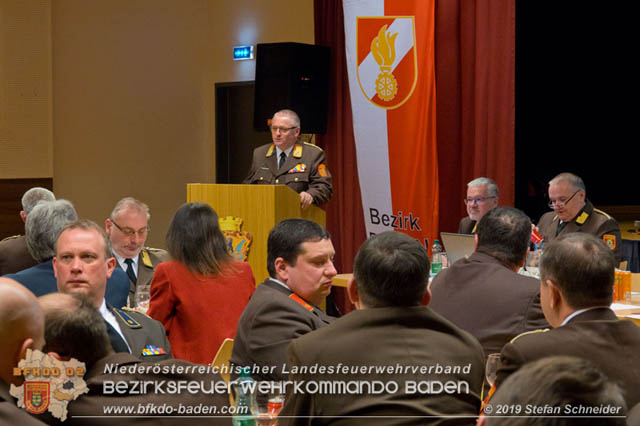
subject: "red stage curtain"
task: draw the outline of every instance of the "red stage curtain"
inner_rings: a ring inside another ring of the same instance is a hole
[[[440,194],[440,231],[456,231],[459,220],[467,214],[462,200],[466,194],[466,182],[478,176],[492,177],[500,186],[500,205],[514,205],[515,163],[514,131],[515,125],[515,0],[437,0],[435,21],[436,67],[436,108]],[[327,223],[336,251],[336,263],[339,272],[351,272],[357,249],[366,237],[358,178],[344,45],[344,22],[342,0],[314,0],[315,43],[332,47],[328,129],[326,135],[316,135],[317,143],[326,150],[329,168],[334,178],[334,198],[326,205]],[[337,292],[337,306],[346,311],[349,305],[341,292]]]

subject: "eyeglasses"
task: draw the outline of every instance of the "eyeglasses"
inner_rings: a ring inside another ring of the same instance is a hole
[[[466,198],[463,200],[465,205],[470,205],[468,204],[474,205],[474,204],[478,205],[482,203],[487,200],[497,198],[494,196],[490,196],[492,197],[486,197],[474,198]]]
[[[270,128],[271,132],[275,133],[278,131],[279,131],[284,134],[298,127],[299,126],[288,127],[290,128],[283,127],[271,126]]]
[[[574,197],[577,193],[581,191],[579,188],[577,191],[573,193],[573,195],[566,200],[558,199],[560,200],[550,200],[548,204],[549,208],[553,209],[556,208],[562,208],[568,204]]]
[[[127,237],[131,237],[135,234],[137,234],[140,238],[145,237],[150,229],[150,226],[148,225],[138,230],[137,231],[129,227],[125,227],[123,228],[118,225],[113,219],[110,219],[111,223],[113,223],[117,229],[118,229]]]

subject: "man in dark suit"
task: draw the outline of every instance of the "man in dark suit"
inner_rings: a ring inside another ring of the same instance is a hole
[[[164,328],[161,323],[137,311],[126,309],[119,309],[105,303],[105,291],[108,277],[114,272],[116,260],[111,255],[111,248],[105,232],[96,224],[88,220],[79,220],[66,224],[60,232],[56,246],[56,256],[52,259],[59,293],[82,293],[87,295],[104,318],[114,350],[118,352],[128,352],[141,359],[151,361],[166,359],[171,357],[170,346]]]
[[[38,261],[32,257],[27,248],[25,235],[16,235],[3,239],[0,243],[0,276],[17,272],[31,267],[36,265]],[[21,200],[23,209],[19,213],[22,220],[25,224],[28,215],[39,201],[54,201],[55,197],[53,193],[47,189],[39,187],[34,187],[25,192]]]
[[[477,224],[487,212],[498,205],[498,199],[499,193],[497,184],[492,179],[484,177],[480,177],[470,181],[467,185],[467,193],[464,202],[467,208],[468,216],[464,218],[460,221],[458,233],[463,234],[473,234],[476,232]]]
[[[90,392],[81,395],[68,405],[68,417],[63,425],[110,425],[116,423],[120,425],[231,425],[230,417],[215,418],[216,414],[225,415],[224,409],[229,405],[227,390],[219,374],[213,374],[204,366],[170,358],[157,362],[145,362],[127,353],[115,353],[110,344],[105,324],[100,315],[89,299],[80,295],[70,295],[57,293],[41,297],[40,302],[45,315],[45,328],[46,344],[43,350],[57,357],[64,356],[71,357],[85,363],[86,373],[83,378]],[[169,386],[180,381],[200,387],[171,393]],[[124,389],[115,390],[114,383],[129,385]],[[145,382],[150,384],[146,389],[142,386],[133,386]],[[201,410],[203,408],[212,410],[216,407],[217,412]],[[56,424],[55,419],[44,420]],[[82,416],[91,416],[90,422]],[[199,407],[201,411],[189,411]],[[105,411],[116,409],[123,411]],[[211,389],[212,393],[204,392]]]
[[[150,228],[149,223],[150,218],[149,207],[144,203],[131,197],[126,197],[119,201],[115,206],[110,216],[105,222],[105,230],[111,242],[113,254],[117,261],[116,267],[127,273],[130,282],[129,297],[129,307],[135,307],[135,294],[137,286],[150,286],[155,268],[159,263],[169,260],[169,254],[164,250],[144,246]]]
[[[306,208],[312,203],[320,205],[329,201],[332,195],[332,178],[327,168],[324,151],[315,145],[306,143],[298,143],[298,137],[300,133],[300,119],[294,111],[288,110],[281,110],[274,114],[270,126],[273,143],[260,146],[254,150],[251,168],[243,184],[284,184],[300,194],[301,208]]]
[[[501,350],[501,363],[496,381],[498,389],[507,376],[528,362],[552,355],[566,355],[582,357],[592,362],[623,388],[627,405],[631,407],[640,401],[640,363],[637,358],[640,353],[640,328],[630,320],[619,320],[610,308],[614,280],[615,256],[602,240],[585,233],[573,233],[559,237],[546,246],[540,262],[541,281],[540,286],[542,306],[545,316],[553,329],[546,332],[524,334],[514,339]]]
[[[11,384],[18,386],[22,384],[22,378],[13,375],[13,370],[25,356],[28,349],[41,349],[44,343],[44,318],[35,296],[20,284],[7,278],[0,278],[0,343],[0,396],[0,425],[5,426],[23,425],[27,426],[45,424],[30,416],[25,410],[18,407],[15,400],[10,394],[9,390]]]
[[[484,359],[481,346],[472,336],[421,304],[430,302],[427,286],[429,274],[429,260],[426,251],[420,243],[405,234],[389,231],[370,237],[359,249],[354,266],[354,276],[348,284],[348,294],[357,309],[325,327],[293,340],[289,346],[290,380],[302,386],[289,388],[279,423],[300,425],[371,424],[389,425],[408,424],[474,424],[480,407],[480,394],[484,373]],[[341,383],[377,384],[381,392],[345,391]],[[337,370],[306,374],[303,369],[317,367]],[[313,392],[314,383],[332,383],[324,391]],[[438,385],[449,382],[450,392],[438,392]],[[422,388],[416,387],[417,382],[424,384]],[[455,419],[446,416],[461,416]]]
[[[518,274],[518,270],[524,263],[527,256],[531,232],[531,221],[522,211],[509,207],[496,207],[487,213],[479,222],[476,237],[476,251],[468,258],[460,260],[441,272],[433,280],[431,287],[432,297],[430,307],[435,311],[476,337],[482,345],[486,356],[498,352],[514,337],[523,332],[548,327],[541,308],[539,286],[537,279]]]
[[[258,380],[282,380],[286,378],[286,347],[292,339],[327,325],[333,318],[325,314],[318,306],[330,292],[333,278],[337,273],[332,261],[335,254],[328,232],[318,224],[304,219],[287,219],[278,223],[271,231],[268,238],[268,253],[267,266],[270,277],[258,286],[241,316],[239,320],[232,353],[231,363],[237,366],[254,366],[263,367],[259,372],[252,371],[252,376]]]
[[[77,215],[73,206],[69,201],[60,199],[52,201],[41,201],[29,214],[25,225],[27,245],[32,256],[40,263],[32,267],[6,276],[18,281],[38,296],[57,291],[57,285],[54,273],[52,259],[55,254],[55,244],[59,233],[65,224],[77,219]],[[128,291],[128,280],[122,270],[108,278],[105,298],[112,306],[123,306],[126,302]]]
[[[555,211],[546,213],[541,217],[538,226],[539,231],[543,238],[545,244],[562,235],[575,232],[582,232],[590,234],[602,239],[615,254],[617,262],[621,262],[622,250],[621,232],[616,220],[601,210],[594,208],[593,204],[586,198],[586,188],[582,178],[570,173],[562,173],[550,180],[548,189],[549,199],[549,207]]]

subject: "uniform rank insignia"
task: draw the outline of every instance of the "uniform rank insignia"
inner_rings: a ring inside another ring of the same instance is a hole
[[[24,403],[27,411],[33,414],[40,414],[45,412],[49,406],[50,402],[50,382],[40,382],[28,381],[24,383]]]
[[[589,214],[585,212],[581,212],[583,213],[576,219],[576,223],[582,226],[589,217]]]
[[[615,250],[616,246],[616,239],[615,235],[609,234],[604,234],[602,238],[603,238],[603,240],[611,250]]]
[[[138,328],[142,328],[142,326],[130,316],[126,313],[124,311],[113,308],[112,312],[116,315],[130,328],[136,329]]]
[[[300,145],[296,144],[295,146],[292,154],[294,158],[301,158],[302,156],[302,149],[303,151],[302,145]]]
[[[287,172],[290,174],[293,173],[300,173],[305,172],[307,168],[306,164],[302,163],[300,164],[298,164]]]
[[[325,164],[320,164],[318,167],[318,172],[322,177],[326,177],[328,176],[327,169]]]
[[[313,311],[313,307],[310,305],[299,296],[297,294],[293,293],[288,297],[291,299],[295,301],[305,308],[305,309],[309,311]]]
[[[145,266],[152,268],[153,266],[151,260],[147,251],[146,250],[142,250],[141,253],[142,257],[142,261]]]
[[[142,350],[142,355],[144,356],[148,356],[161,355],[166,354],[166,351],[162,348],[160,348],[154,345],[146,345]]]

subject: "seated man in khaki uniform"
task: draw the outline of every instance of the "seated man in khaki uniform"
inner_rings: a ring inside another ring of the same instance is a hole
[[[544,243],[548,243],[559,236],[575,232],[585,232],[603,240],[614,253],[618,264],[621,260],[622,246],[620,229],[616,220],[603,211],[596,209],[586,197],[586,189],[583,180],[579,177],[570,173],[560,173],[549,182],[549,207],[554,210],[543,215],[538,224],[539,231],[543,238]]]
[[[480,177],[470,181],[467,185],[467,193],[464,201],[469,216],[462,218],[459,224],[458,234],[476,234],[477,224],[487,212],[497,206],[499,193],[498,186],[492,179],[484,177]]]
[[[294,111],[288,110],[282,110],[275,113],[272,119],[270,128],[273,142],[259,147],[254,150],[252,164],[247,177],[242,183],[249,184],[284,184],[300,194],[301,208],[307,208],[313,203],[317,205],[323,204],[330,200],[332,195],[332,178],[327,168],[324,151],[315,145],[306,143],[299,143],[297,139],[300,133],[300,119]]]
[[[144,246],[150,228],[148,223],[150,219],[149,207],[144,203],[131,197],[126,197],[119,201],[115,206],[110,216],[105,222],[105,230],[110,239],[114,256],[117,261],[116,266],[126,272],[130,280],[129,303],[130,308],[135,306],[135,293],[137,286],[150,286],[155,268],[159,263],[169,260],[169,254],[164,250]]]

